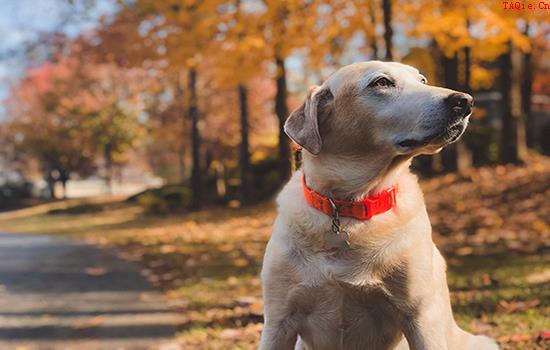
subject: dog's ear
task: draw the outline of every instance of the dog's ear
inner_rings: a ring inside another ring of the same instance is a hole
[[[305,101],[301,106],[290,114],[285,123],[284,128],[285,133],[295,142],[312,154],[317,155],[321,151],[322,145],[322,141],[319,129],[319,117],[321,113],[325,113],[329,103],[333,100],[333,96],[331,92],[328,88],[322,88],[315,86],[311,88]]]

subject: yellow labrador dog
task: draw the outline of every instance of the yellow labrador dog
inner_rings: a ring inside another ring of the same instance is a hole
[[[447,283],[445,262],[432,240],[430,224],[417,179],[408,169],[412,158],[419,154],[434,153],[460,137],[467,125],[472,109],[472,97],[466,94],[429,85],[416,68],[397,63],[373,61],[344,66],[323,84],[312,89],[303,105],[290,115],[284,128],[291,139],[303,147],[303,170],[295,173],[278,197],[278,214],[265,255],[262,275],[265,309],[265,323],[260,346],[261,350],[307,349],[317,350],[388,349],[472,350],[499,349],[494,341],[484,336],[475,336],[460,329],[453,319]]]

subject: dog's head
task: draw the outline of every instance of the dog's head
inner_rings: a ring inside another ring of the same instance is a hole
[[[288,117],[285,126],[285,131],[290,138],[312,154],[358,155],[376,150],[389,156],[408,155],[412,156],[423,153],[435,153],[444,146],[457,140],[465,130],[472,111],[473,100],[470,95],[440,87],[430,86],[417,69],[407,65],[391,62],[370,61],[345,66],[332,75],[324,84],[312,88],[303,104]]]

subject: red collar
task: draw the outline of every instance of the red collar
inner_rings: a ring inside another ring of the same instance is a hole
[[[305,180],[305,175],[302,175],[302,185],[305,198],[309,205],[326,214],[332,217],[334,215],[333,206],[331,202],[335,204],[338,211],[339,216],[346,217],[352,217],[359,220],[369,220],[374,216],[385,212],[396,206],[396,187],[393,186],[373,196],[364,199],[360,201],[349,201],[333,199],[323,196],[311,189],[307,187]]]

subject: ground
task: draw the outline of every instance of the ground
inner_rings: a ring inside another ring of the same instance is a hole
[[[81,242],[37,235],[18,235],[0,234],[0,333],[0,349],[28,350],[79,349],[93,350],[108,349],[145,350],[172,343],[172,339],[184,316],[170,309],[161,293],[153,288],[141,274],[139,266],[120,258],[115,250],[98,248]]]
[[[0,214],[0,227],[5,231],[49,234],[89,240],[99,245],[117,246],[129,259],[141,262],[150,281],[164,290],[185,319],[179,330],[178,341],[186,349],[255,349],[262,326],[262,310],[259,272],[263,253],[276,211],[271,202],[242,209],[211,208],[191,214],[157,217],[145,215],[140,207],[127,203],[97,200],[93,203],[74,201],[61,202]],[[549,349],[550,312],[550,158],[534,157],[524,166],[502,166],[477,169],[463,175],[452,174],[422,181],[429,213],[434,227],[434,239],[448,260],[448,278],[455,315],[458,323],[467,330],[496,338],[504,349]]]

